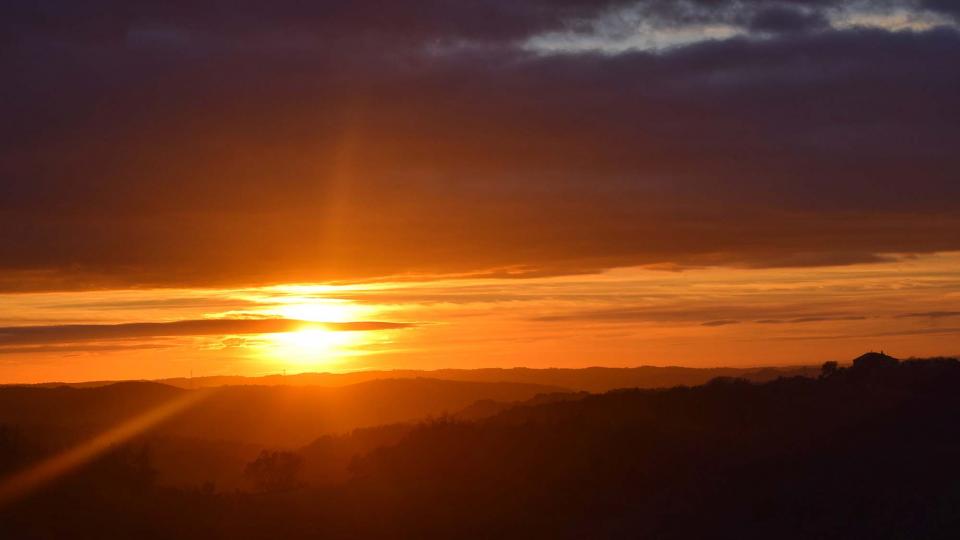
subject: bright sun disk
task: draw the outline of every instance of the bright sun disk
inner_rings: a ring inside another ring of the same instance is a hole
[[[366,341],[365,332],[324,329],[322,322],[338,323],[362,320],[365,309],[348,301],[336,300],[322,300],[294,297],[283,299],[283,304],[273,309],[274,313],[286,319],[305,321],[304,325],[295,331],[270,335],[269,357],[288,365],[317,367],[334,365],[344,357],[351,355],[351,349]]]

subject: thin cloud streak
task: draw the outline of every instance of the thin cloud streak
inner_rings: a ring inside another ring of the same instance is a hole
[[[925,328],[921,329],[860,334],[840,335],[822,335],[800,336],[778,336],[758,339],[765,339],[781,341],[833,340],[840,340],[862,338],[895,337],[906,336],[937,335],[950,335],[960,333],[960,328],[955,327],[951,328]]]
[[[956,317],[960,316],[960,311],[928,311],[930,312],[913,313],[909,313],[897,316],[900,318],[929,318],[936,319],[941,318]]]
[[[316,322],[288,319],[205,319],[167,322],[148,322],[128,323],[6,327],[0,328],[0,346],[14,346],[108,340],[136,339],[160,337],[284,333],[307,329],[319,329],[336,332],[359,331],[392,330],[413,327],[414,323],[370,321],[344,322]]]
[[[172,344],[143,343],[134,344],[78,344],[35,345],[13,346],[0,346],[0,355],[9,354],[64,354],[87,353],[107,353],[129,351],[136,351],[171,348]]]

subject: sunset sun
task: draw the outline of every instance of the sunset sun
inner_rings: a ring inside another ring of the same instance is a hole
[[[285,301],[290,303],[285,303],[276,309],[277,314],[290,319],[314,322],[347,322],[358,320],[363,310],[359,307],[348,302],[333,300],[308,300],[300,298],[294,298]]]
[[[347,331],[331,328],[327,323],[335,324],[356,322],[368,315],[370,311],[345,301],[301,297],[283,298],[283,303],[271,311],[287,320],[303,321],[294,331],[266,335],[269,344],[265,354],[271,362],[286,366],[307,369],[332,369],[344,359],[355,354],[353,348],[362,344],[368,339],[363,332]]]
[[[270,336],[270,348],[269,355],[276,361],[288,365],[314,368],[329,367],[337,363],[337,360],[346,355],[350,346],[361,341],[362,337],[355,332],[333,331],[318,327],[309,326],[292,332],[274,334]]]

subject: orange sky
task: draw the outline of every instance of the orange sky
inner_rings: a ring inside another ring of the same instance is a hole
[[[96,8],[38,3],[5,16],[0,136],[0,383],[337,370],[503,366],[755,365],[815,363],[882,348],[898,356],[960,353],[960,213],[960,71],[960,13],[948,2],[883,1],[845,2],[676,2],[650,1],[346,2],[332,10],[324,3],[273,1],[267,11],[252,3],[155,9],[146,4],[101,0]]]
[[[595,274],[523,279],[434,279],[355,285],[286,285],[241,289],[145,289],[7,294],[0,296],[5,332],[0,331],[0,380],[7,382],[65,381],[235,374],[409,368],[632,366],[636,365],[737,366],[810,363],[848,359],[868,349],[882,349],[902,357],[960,353],[960,275],[960,253],[947,253],[876,264],[799,269],[695,269],[677,272],[629,267]],[[379,329],[348,330],[308,328],[291,332],[259,333],[235,322],[265,318],[339,323],[365,321],[407,324]],[[162,325],[128,335],[64,326],[192,321],[222,319],[223,330],[164,330]],[[11,336],[9,327],[46,327],[41,335]]]

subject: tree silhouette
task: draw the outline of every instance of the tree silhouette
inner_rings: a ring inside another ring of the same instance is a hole
[[[256,459],[248,464],[245,469],[245,476],[253,485],[256,490],[262,492],[274,492],[287,491],[297,488],[300,484],[299,479],[302,466],[302,457],[294,452],[263,450]]]
[[[829,378],[835,375],[839,372],[839,366],[838,362],[834,361],[827,361],[822,365],[821,370],[820,378],[825,379]]]

